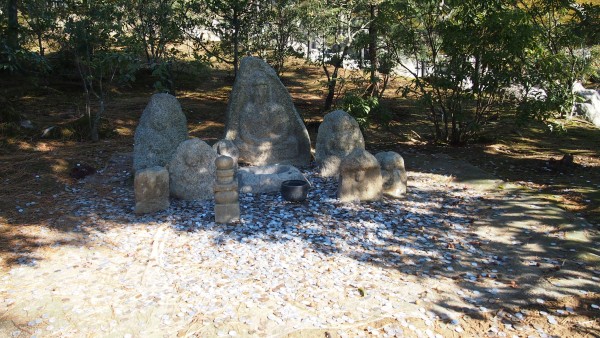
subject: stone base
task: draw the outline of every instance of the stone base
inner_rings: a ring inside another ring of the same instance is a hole
[[[238,172],[239,191],[242,193],[263,193],[276,192],[280,191],[282,182],[289,180],[305,180],[304,176],[296,167],[289,165],[268,165],[270,166],[252,167],[244,167],[239,169]]]
[[[223,205],[215,205],[215,222],[223,224],[239,221],[240,217],[240,209],[239,204],[227,204]]]

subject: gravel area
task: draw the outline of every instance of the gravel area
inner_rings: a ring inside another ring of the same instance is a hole
[[[215,225],[212,201],[193,202],[173,201],[168,211],[142,217],[132,214],[133,193],[127,172],[120,172],[124,180],[112,179],[108,193],[98,193],[98,184],[82,184],[69,188],[75,204],[72,227],[82,238],[80,245],[56,245],[44,260],[25,260],[0,277],[0,312],[4,314],[0,332],[15,337],[70,337],[93,336],[128,337],[173,336],[334,336],[351,337],[367,335],[437,337],[465,334],[464,317],[486,318],[482,333],[503,336],[545,336],[545,329],[518,324],[530,314],[517,308],[499,316],[497,310],[502,300],[517,294],[514,282],[520,258],[496,247],[498,232],[484,232],[482,226],[495,215],[488,193],[469,188],[441,174],[409,172],[409,191],[404,199],[387,199],[371,203],[341,203],[335,198],[337,181],[318,177],[312,169],[303,172],[313,184],[306,202],[299,204],[285,202],[278,194],[240,195],[242,220],[234,225]],[[547,314],[550,325],[561,313]]]

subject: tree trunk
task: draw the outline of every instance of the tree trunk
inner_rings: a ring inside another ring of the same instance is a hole
[[[473,92],[476,96],[480,94],[480,77],[481,59],[479,54],[476,54],[475,56],[474,75],[472,81],[472,88]]]
[[[99,141],[99,131],[101,119],[103,113],[105,109],[105,103],[103,98],[100,98],[99,103],[99,111],[94,115],[91,127],[91,139],[94,143]]]
[[[307,61],[311,61],[310,54],[311,49],[310,45],[311,41],[310,39],[310,35],[308,35],[307,44],[307,53],[306,55]]]
[[[43,43],[42,34],[43,33],[39,32],[37,34],[39,50],[39,53],[41,57],[44,57],[44,52]]]
[[[234,44],[234,51],[233,49],[234,57],[234,77],[238,76],[237,75],[239,64],[239,38],[240,28],[239,15],[238,11],[236,6],[236,8],[234,8],[233,16],[234,34],[233,40]]]
[[[18,50],[20,46],[19,45],[19,40],[18,33],[19,29],[18,18],[18,13],[17,0],[8,0],[7,5],[7,20],[8,18],[7,27],[7,41],[8,47],[14,50]]]
[[[367,90],[367,96],[376,96],[378,92],[377,65],[378,61],[377,54],[377,37],[378,35],[376,22],[377,12],[377,6],[373,4],[370,7],[370,21],[368,30],[369,36],[369,44],[368,46],[369,50],[370,72],[370,84]]]
[[[334,69],[331,76],[330,81],[329,79],[327,87],[328,89],[328,93],[325,102],[324,107],[324,111],[327,112],[330,110],[333,104],[333,100],[335,95],[335,89],[337,85],[338,74],[339,70],[342,66],[344,58],[348,51],[349,47],[348,45],[345,45],[342,53],[340,57],[334,65]]]
[[[362,69],[364,68],[364,61],[365,53],[364,48],[360,48],[359,59],[359,68]]]

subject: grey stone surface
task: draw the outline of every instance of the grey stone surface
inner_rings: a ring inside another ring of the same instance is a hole
[[[380,166],[376,158],[371,154],[365,150],[361,149],[356,149],[343,159],[340,164],[340,170],[338,190],[338,199],[344,202],[359,201],[371,201],[380,200],[382,196],[383,181]]]
[[[574,93],[584,100],[584,102],[579,102],[575,103],[574,108],[574,112],[584,117],[589,121],[593,123],[597,128],[600,128],[600,96],[597,90],[590,89],[580,89],[574,92]]]
[[[243,167],[238,170],[238,175],[239,189],[241,193],[260,193],[275,192],[280,191],[281,183],[286,180],[306,180],[302,173],[296,168],[290,165],[268,165],[270,166],[248,167]]]
[[[395,152],[390,151],[386,152],[381,152],[376,154],[375,157],[380,165],[383,182],[383,192],[386,196],[397,198],[406,194],[408,177],[406,171],[403,157]]]
[[[174,96],[163,93],[153,95],[143,112],[135,132],[134,139],[134,146],[133,167],[134,171],[155,166],[166,166],[170,160],[178,145],[188,138],[187,123],[186,118],[182,111],[180,104]]]
[[[214,195],[213,190],[216,169],[215,162],[217,155],[213,148],[203,141],[197,138],[192,138],[181,143],[177,148],[175,153],[168,166],[170,181],[170,190],[171,196],[185,200],[197,200],[212,199]]]
[[[135,173],[134,182],[135,208],[134,212],[137,214],[151,213],[167,209],[170,205],[169,198],[169,174],[165,167],[155,166],[153,167],[139,170]]]
[[[213,145],[213,149],[216,151],[217,155],[223,155],[232,158],[234,163],[234,167],[236,170],[238,166],[239,154],[239,150],[235,144],[231,140],[223,139],[225,140],[220,140]]]
[[[225,139],[232,140],[239,149],[239,161],[253,165],[286,164],[301,166],[309,164],[310,160],[310,140],[305,125],[294,107],[291,97],[272,68],[262,60],[254,57],[244,57],[242,61],[231,93],[226,113],[227,117]]]
[[[354,118],[347,113],[341,110],[336,110],[326,115],[318,130],[316,145],[315,159],[320,169],[320,174],[324,177],[338,176],[340,162],[355,149],[365,149],[363,136],[358,124]]]

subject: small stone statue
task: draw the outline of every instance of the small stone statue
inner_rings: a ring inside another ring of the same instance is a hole
[[[406,194],[407,188],[407,181],[408,179],[403,158],[400,154],[390,151],[385,152],[376,153],[375,157],[380,164],[383,181],[383,192],[386,196],[394,198],[399,198]]]
[[[215,222],[220,223],[231,223],[240,219],[240,213],[238,187],[238,183],[235,177],[234,160],[230,157],[222,155],[216,158],[215,162],[216,168],[216,181],[214,186],[215,208]]]
[[[365,150],[361,149],[356,149],[342,160],[340,166],[340,170],[338,192],[338,197],[342,202],[361,201],[374,201],[382,199],[382,192],[383,182],[380,165],[375,157]]]
[[[166,168],[158,166],[154,166],[136,171],[134,181],[135,203],[136,201],[134,213],[139,214],[151,213],[164,210],[170,207],[169,196],[169,175]]]
[[[321,177],[333,177],[339,175],[339,167],[342,160],[356,149],[365,149],[364,138],[358,124],[354,118],[347,113],[341,110],[337,110],[327,114],[319,127],[317,136],[315,158],[320,170]]]

